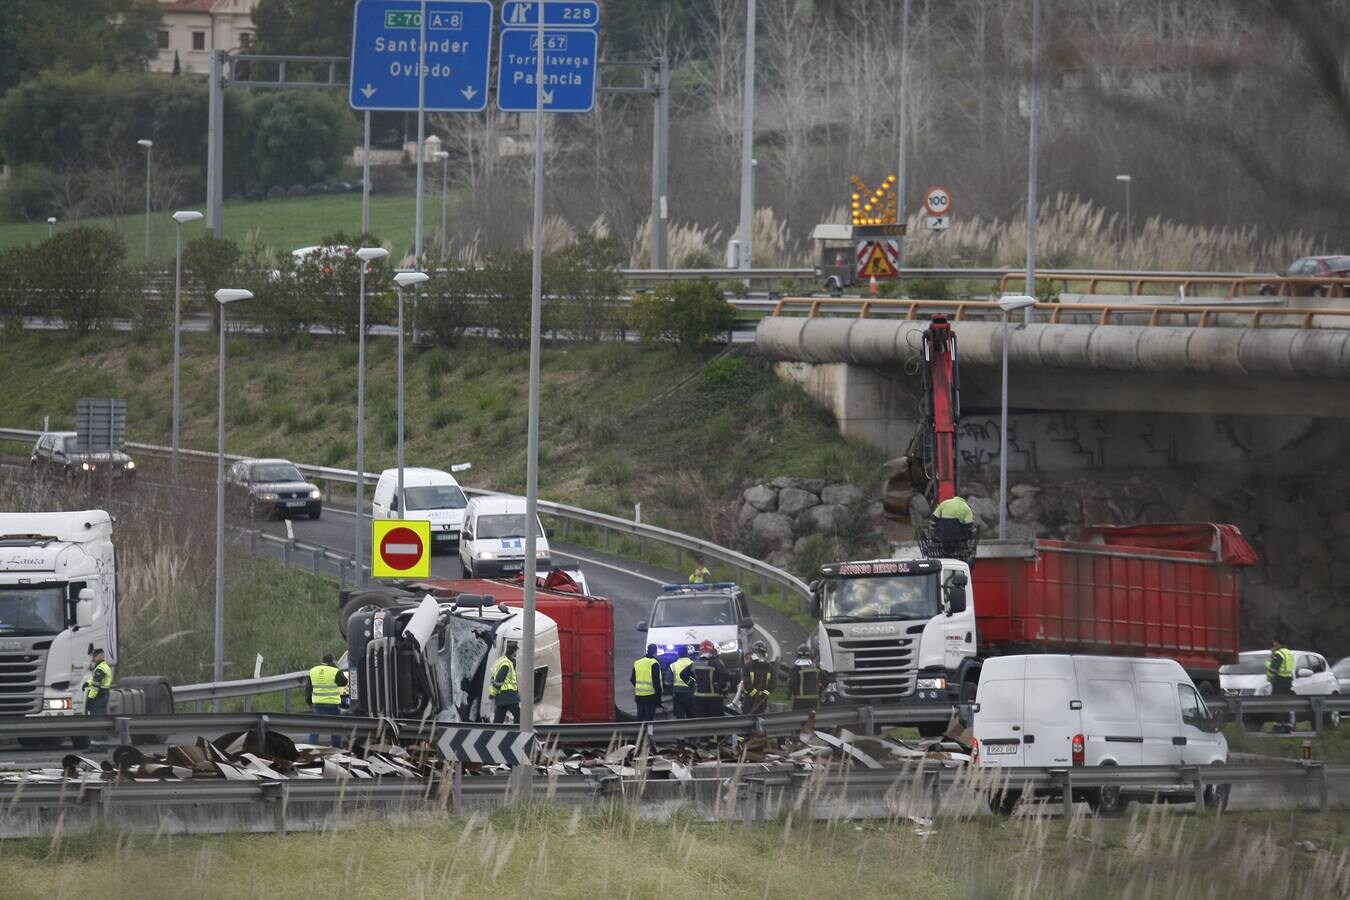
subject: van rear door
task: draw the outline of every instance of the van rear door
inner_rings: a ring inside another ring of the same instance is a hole
[[[1072,737],[1080,731],[1080,713],[1069,706],[1074,697],[1074,661],[1068,656],[1029,656],[1025,670],[1023,740],[1023,766],[1066,766],[1071,764]]]
[[[1024,675],[1026,663],[1025,657],[1011,657],[986,663],[977,691],[978,711],[975,716],[976,734],[980,742],[981,764],[1014,767],[1025,765],[1023,761]]]

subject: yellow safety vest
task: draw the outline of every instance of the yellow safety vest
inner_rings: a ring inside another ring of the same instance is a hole
[[[508,656],[501,656],[493,669],[492,683],[489,690],[490,697],[496,698],[499,693],[512,692],[519,692],[518,680],[515,665]],[[506,674],[500,685],[496,683],[504,665],[507,669]]]
[[[339,670],[335,667],[324,664],[320,664],[311,668],[309,675],[312,688],[311,695],[311,701],[313,705],[340,705],[341,699],[341,693],[336,682]]]
[[[697,566],[689,577],[689,583],[704,583],[710,571],[705,566]]]
[[[660,664],[658,660],[644,656],[634,662],[634,693],[636,697],[645,697],[654,696],[656,692],[654,682]]]
[[[1267,674],[1268,680],[1272,680],[1276,677],[1293,678],[1295,670],[1295,661],[1293,653],[1287,648],[1283,647],[1273,653],[1267,665]]]
[[[88,700],[93,700],[110,689],[113,678],[112,667],[103,659],[94,668],[86,683],[86,695]]]
[[[693,687],[685,683],[681,676],[694,662],[688,657],[682,657],[675,660],[670,666],[673,678],[673,693],[693,693]]]

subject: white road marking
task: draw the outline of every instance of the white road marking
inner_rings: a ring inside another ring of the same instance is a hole
[[[627,569],[617,565],[599,560],[588,558],[572,553],[566,553],[570,557],[582,562],[607,568],[660,585],[670,583],[664,579],[660,579]],[[773,658],[779,658],[781,654],[781,647],[772,634],[762,626],[757,623],[753,630],[761,634],[768,644]]]
[[[286,518],[285,523],[287,538],[290,542],[295,540],[295,538],[292,519]]]

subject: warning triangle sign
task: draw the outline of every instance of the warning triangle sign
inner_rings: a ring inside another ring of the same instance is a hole
[[[898,272],[887,251],[887,242],[873,242],[860,264],[858,271],[859,276],[863,278],[893,278],[897,276]]]

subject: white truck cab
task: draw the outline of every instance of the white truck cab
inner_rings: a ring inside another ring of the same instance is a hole
[[[1179,663],[1166,659],[1046,654],[998,656],[985,661],[972,711],[976,758],[980,766],[1069,768],[1079,766],[1200,766],[1227,763],[1228,747],[1216,717],[1207,708],[1193,682]],[[1086,790],[1082,796],[1100,815],[1118,814],[1130,798],[1195,799],[1192,785],[1161,785]],[[1221,806],[1227,801],[1227,786],[1213,785],[1207,788],[1206,805]],[[1016,800],[1005,794],[1001,799],[1006,812]]]
[[[0,513],[0,672],[0,716],[61,715],[83,714],[85,702],[82,685],[89,671],[90,650],[103,647],[110,665],[117,665],[117,587],[111,516],[102,510],[42,513]]]
[[[968,593],[971,572],[965,562],[953,559],[879,559],[836,563],[822,567],[822,577],[811,586],[821,668],[831,674],[838,698],[855,703],[890,703],[914,701],[949,707],[948,683],[953,682],[963,659],[975,655],[975,607]]]

